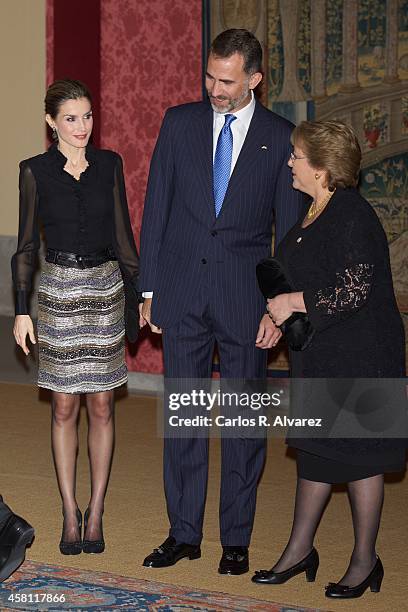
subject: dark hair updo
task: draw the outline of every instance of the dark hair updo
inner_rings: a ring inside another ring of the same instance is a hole
[[[87,98],[91,104],[92,101],[90,93],[86,85],[77,80],[65,79],[55,81],[47,88],[46,96],[44,101],[45,105],[45,113],[50,115],[54,120],[57,116],[61,105],[65,102],[72,99]]]

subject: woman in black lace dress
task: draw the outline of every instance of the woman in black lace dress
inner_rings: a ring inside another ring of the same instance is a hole
[[[126,311],[130,311],[128,334],[133,342],[137,333],[137,295],[138,257],[129,218],[121,157],[113,151],[99,150],[88,143],[92,130],[91,98],[86,86],[76,80],[55,81],[48,89],[45,100],[46,119],[56,141],[46,152],[21,162],[20,167],[20,213],[17,251],[12,258],[12,272],[16,298],[16,312],[14,335],[17,343],[28,355],[27,336],[35,343],[34,327],[29,314],[28,299],[40,241],[40,222],[44,231],[47,249],[38,295],[39,386],[52,391],[52,445],[59,487],[63,503],[64,522],[60,548],[62,554],[97,553],[103,552],[102,517],[114,443],[114,388],[126,383],[124,311],[125,303],[123,279],[126,287]],[[83,541],[81,535],[82,518],[75,498],[76,460],[78,445],[78,419],[81,394],[86,394],[88,422],[88,449],[91,471],[91,496],[86,515]]]
[[[293,171],[293,187],[311,196],[313,200],[306,217],[295,225],[279,246],[276,254],[295,292],[281,295],[269,301],[268,308],[272,319],[280,326],[294,311],[306,312],[316,332],[311,343],[304,351],[290,352],[291,376],[297,378],[396,378],[405,376],[405,349],[403,325],[394,296],[387,239],[375,212],[356,190],[361,158],[360,146],[353,130],[342,123],[328,122],[302,122],[293,132],[294,151],[288,163]],[[311,438],[288,439],[288,444],[297,449],[298,480],[293,528],[285,551],[271,570],[257,572],[252,581],[259,583],[279,584],[304,571],[308,580],[314,580],[318,565],[318,555],[313,546],[314,536],[334,483],[347,482],[353,518],[355,545],[347,571],[338,583],[329,585],[325,592],[328,597],[350,598],[359,596],[368,588],[379,590],[383,574],[383,568],[375,550],[384,493],[384,472],[402,471],[405,466],[405,440],[380,439]],[[316,416],[325,416],[323,405]],[[313,400],[311,410],[318,408]]]

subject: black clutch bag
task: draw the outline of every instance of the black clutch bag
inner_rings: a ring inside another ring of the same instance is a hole
[[[256,270],[258,284],[262,293],[266,299],[271,299],[283,293],[292,293],[292,288],[287,279],[284,271],[279,261],[271,257],[259,261]],[[288,344],[292,350],[299,351],[306,349],[309,345],[313,338],[315,331],[306,313],[295,312],[280,326],[279,326]]]
[[[137,341],[139,330],[139,296],[129,279],[122,272],[122,277],[124,285],[125,303],[125,310],[124,314],[125,322],[125,331],[127,339],[130,343],[134,343]]]

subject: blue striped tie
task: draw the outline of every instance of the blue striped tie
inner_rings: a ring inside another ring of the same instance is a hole
[[[221,210],[228,185],[231,171],[231,165],[233,146],[233,137],[231,127],[231,122],[237,118],[232,114],[225,114],[225,123],[219,135],[214,159],[213,172],[213,187],[215,206],[215,213],[217,218]]]

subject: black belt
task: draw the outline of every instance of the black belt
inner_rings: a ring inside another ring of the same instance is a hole
[[[102,251],[88,255],[80,255],[73,253],[58,251],[54,249],[47,249],[45,258],[47,262],[66,267],[82,269],[95,267],[109,261],[117,259],[112,248],[108,248]]]

